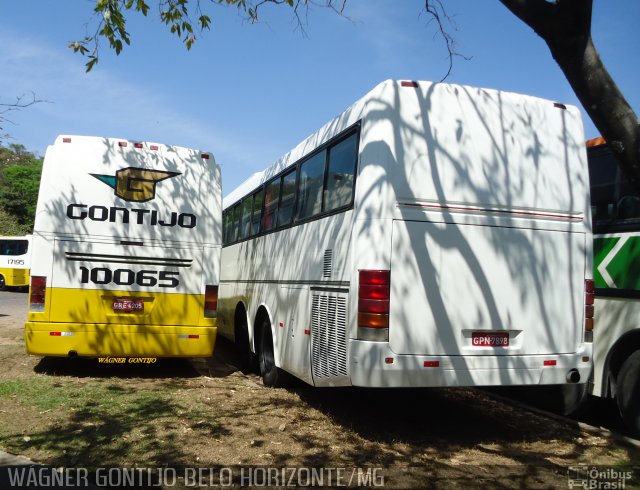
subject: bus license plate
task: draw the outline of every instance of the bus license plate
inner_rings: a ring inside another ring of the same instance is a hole
[[[113,303],[113,310],[116,311],[132,312],[135,311],[144,311],[144,303],[142,299],[114,298]]]
[[[480,347],[505,347],[509,346],[509,332],[472,332],[472,345]]]

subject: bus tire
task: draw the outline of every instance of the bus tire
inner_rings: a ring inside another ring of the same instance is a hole
[[[4,275],[0,274],[0,291],[5,290],[6,288],[6,281]]]
[[[246,322],[241,320],[242,311],[240,314],[236,314],[235,335],[235,344],[239,359],[240,369],[244,374],[247,374],[258,371],[257,366],[257,362],[256,355],[251,350]]]
[[[640,435],[640,350],[635,350],[624,362],[621,367],[616,379],[616,398],[621,417],[626,425],[633,433],[636,437]]]
[[[258,355],[259,366],[263,384],[267,387],[275,388],[284,386],[286,373],[276,366],[273,344],[273,340],[270,323],[268,319],[263,319],[261,326],[260,345]]]

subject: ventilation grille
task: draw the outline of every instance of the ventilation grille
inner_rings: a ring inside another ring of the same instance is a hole
[[[331,249],[327,249],[324,254],[323,271],[323,278],[329,278],[331,277],[332,269],[332,251]]]
[[[347,376],[347,339],[346,332],[347,310],[347,296],[337,295],[313,294],[312,299],[311,329],[312,335],[312,368],[314,377],[328,377]]]

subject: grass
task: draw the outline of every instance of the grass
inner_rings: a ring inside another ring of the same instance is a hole
[[[59,378],[41,375],[37,375],[31,378],[0,380],[0,400],[5,412],[21,413],[20,421],[11,424],[4,416],[0,417],[3,428],[0,432],[0,445],[12,452],[22,453],[36,451],[41,459],[46,461],[51,455],[60,463],[73,465],[80,461],[86,464],[122,464],[125,458],[146,459],[161,461],[169,456],[180,456],[180,450],[171,450],[174,440],[170,432],[163,434],[163,424],[177,418],[190,419],[183,404],[174,398],[176,394],[173,390],[136,389],[121,380],[104,379],[85,382],[76,378]]]

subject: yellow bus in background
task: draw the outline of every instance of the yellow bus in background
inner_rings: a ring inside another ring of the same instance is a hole
[[[29,285],[29,280],[31,261],[31,247],[32,235],[24,236],[6,236],[0,237],[0,290],[10,287],[24,287]]]

